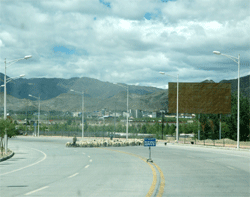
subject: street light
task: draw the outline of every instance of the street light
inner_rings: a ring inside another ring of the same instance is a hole
[[[4,83],[4,120],[6,120],[7,116],[6,101],[7,101],[6,97],[7,93],[6,86],[7,81],[6,80],[6,71],[7,67],[8,67],[15,63],[21,60],[26,59],[26,60],[32,57],[33,56],[30,55],[26,56],[23,58],[12,60],[8,62],[6,61],[6,57],[4,62],[5,64],[5,68]],[[7,147],[8,149],[7,142],[7,132],[5,128],[5,154],[7,154]],[[8,63],[8,66],[7,65]]]
[[[226,57],[232,60],[238,64],[238,103],[237,118],[237,148],[239,151],[239,141],[240,135],[239,137],[240,133],[240,55],[239,53],[238,57],[239,58],[228,55],[220,53],[222,52],[217,51],[213,51],[213,53],[217,55],[221,55]]]
[[[9,77],[6,81],[6,84],[14,79],[21,78],[25,76],[25,74],[22,74],[16,77],[10,78]],[[0,86],[1,87],[5,87],[4,83],[3,85]]]
[[[179,92],[178,94],[179,90],[179,74],[177,74],[177,77],[170,75],[169,75],[164,72],[159,72],[160,74],[169,76],[177,79],[177,107],[176,112],[177,110],[176,115],[177,113],[176,129],[177,129],[176,132],[176,140],[178,143],[179,137],[179,122],[178,107],[178,96]]]
[[[82,95],[82,140],[84,136],[84,91],[81,92],[73,90],[72,88],[70,91],[75,92]]]
[[[38,112],[38,138],[39,136],[39,129],[40,115],[40,94],[39,97],[32,96],[30,93],[29,96],[37,99],[38,101],[39,99]]]
[[[126,140],[128,140],[128,118],[129,114],[128,109],[128,85],[126,85],[127,87],[127,119],[126,132]],[[113,84],[117,85],[126,89],[126,87],[120,84],[114,83]]]

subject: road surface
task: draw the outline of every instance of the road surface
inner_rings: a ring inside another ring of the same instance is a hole
[[[227,150],[187,146],[169,145],[165,146],[161,144],[151,148],[153,164],[147,163],[143,159],[149,156],[148,148],[142,146],[138,147],[79,148],[69,148],[65,147],[65,143],[72,140],[72,138],[32,137],[18,137],[9,140],[9,148],[15,152],[15,156],[6,161],[0,162],[0,182],[1,192],[0,196],[137,196],[154,196],[158,194],[162,196],[250,196],[250,151],[245,151]]]

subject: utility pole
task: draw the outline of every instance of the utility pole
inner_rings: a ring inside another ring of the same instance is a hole
[[[163,135],[164,123],[164,115],[163,114],[166,112],[164,110],[160,110],[161,114],[162,112],[162,141],[164,139]]]

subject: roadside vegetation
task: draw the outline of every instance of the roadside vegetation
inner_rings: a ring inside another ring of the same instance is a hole
[[[5,152],[4,147],[4,140],[5,130],[6,130],[8,138],[10,138],[17,135],[18,134],[18,130],[15,128],[15,124],[14,124],[13,120],[12,120],[8,118],[6,120],[0,119],[0,138],[1,142],[0,140],[1,155],[2,157],[4,150]]]
[[[198,139],[198,130],[200,130],[200,140],[219,140],[219,114],[200,114],[200,118],[198,121],[198,113],[194,119],[179,118],[179,134],[192,134],[194,135],[193,139]],[[164,124],[162,124],[162,118],[153,118],[145,117],[143,118],[139,118],[129,122],[129,133],[136,137],[139,133],[149,134],[153,134],[156,138],[160,139],[168,137],[175,137],[176,131],[175,118],[164,118]],[[59,112],[51,112],[41,116],[42,121],[47,119],[47,124],[40,124],[40,131],[53,131],[55,134],[64,131],[69,131],[81,132],[81,117],[72,117],[69,113],[65,113],[61,117]],[[85,116],[84,130],[86,135],[89,133],[102,132],[115,133],[113,132],[122,133],[126,133],[126,119],[123,117],[115,119],[110,119],[104,121],[97,119],[89,119]],[[237,140],[237,95],[233,93],[231,100],[231,108],[232,106],[231,114],[222,114],[221,134],[221,138],[227,138],[233,140]],[[245,97],[240,97],[240,141],[249,141],[250,138],[249,133],[250,130],[249,125],[250,114],[249,109],[249,100]],[[34,131],[34,121],[27,120],[26,125],[19,124],[18,127],[19,131],[24,134],[29,131]],[[23,114],[17,115],[16,119],[12,125],[15,123],[17,127],[17,119],[27,117],[32,118],[31,114]],[[5,131],[1,128],[1,132]],[[1,133],[2,137],[5,133]],[[1,125],[5,125],[2,122]]]

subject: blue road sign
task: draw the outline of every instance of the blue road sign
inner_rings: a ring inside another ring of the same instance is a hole
[[[152,146],[156,146],[156,138],[144,138],[144,146],[148,146],[148,147]]]

